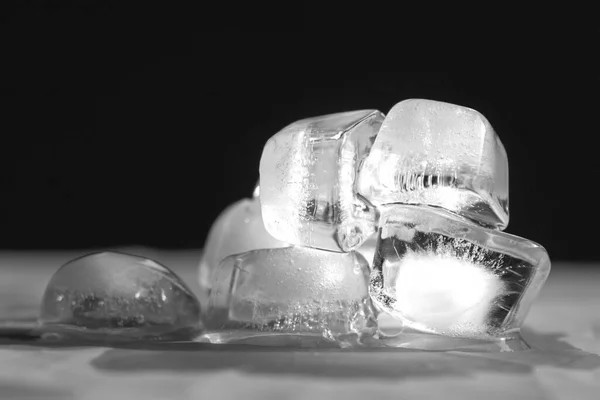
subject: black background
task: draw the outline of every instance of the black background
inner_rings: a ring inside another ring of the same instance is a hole
[[[473,61],[469,67],[447,72],[410,68],[410,55],[383,42],[348,46],[347,42],[306,35],[298,25],[264,33],[240,28],[201,32],[198,28],[213,17],[208,13],[190,15],[190,10],[151,5],[128,8],[116,2],[66,2],[38,1],[7,3],[2,10],[2,73],[0,77],[1,154],[0,249],[81,248],[135,244],[170,248],[201,247],[213,220],[226,205],[250,194],[258,177],[258,165],[263,143],[285,125],[301,118],[356,109],[374,108],[385,112],[402,99],[417,97],[450,102],[477,109],[490,120],[508,151],[510,167],[510,232],[541,243],[555,260],[598,260],[597,188],[600,174],[597,138],[600,79],[596,69],[573,62],[566,68],[553,62],[533,66],[516,57],[503,67],[479,59],[484,50],[476,46],[466,49]],[[439,60],[431,67],[454,67],[448,60]]]

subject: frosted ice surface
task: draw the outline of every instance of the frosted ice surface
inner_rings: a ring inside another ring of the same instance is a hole
[[[358,169],[369,152],[384,117],[382,113],[374,110],[363,110],[329,115],[302,120],[288,126],[269,139],[264,148],[260,163],[260,199],[265,226],[268,232],[282,241],[298,245],[336,251],[350,251],[358,247],[375,232],[378,215],[374,207],[355,193],[355,180]]]
[[[207,329],[235,331],[234,337],[238,339],[255,336],[276,335],[311,335],[344,344],[349,337],[359,337],[374,333],[375,318],[368,292],[369,267],[363,257],[356,252],[342,253],[293,246],[288,248],[253,251],[229,257],[224,260],[215,274],[207,315]],[[226,334],[220,337],[230,337]]]
[[[252,199],[243,199],[227,207],[216,219],[209,232],[205,245],[199,268],[200,300],[203,305],[208,299],[208,295],[211,285],[211,276],[223,259],[231,255],[259,249],[286,247],[290,245],[273,238],[264,228],[259,201],[256,197]],[[258,184],[254,191],[259,192]]]
[[[200,331],[200,304],[192,292],[174,273],[164,266],[154,261],[136,256],[110,252],[102,252],[89,255],[73,260],[61,267],[52,277],[44,293],[39,321],[46,331],[77,334],[89,337],[101,336],[117,338],[190,339]]]
[[[396,104],[390,111],[384,121],[369,155],[365,161],[358,178],[358,192],[376,206],[395,203],[428,205],[441,207],[461,215],[487,227],[503,229],[509,224],[508,188],[508,162],[505,149],[488,120],[478,112],[472,109],[447,103],[420,99],[409,99]]]
[[[420,331],[459,337],[499,337],[510,332],[518,331],[533,301],[547,278],[550,268],[550,262],[544,247],[519,237],[477,225],[442,209],[422,206],[400,206],[388,206],[382,213],[380,235],[370,283],[370,293],[376,306],[402,321],[405,326]]]

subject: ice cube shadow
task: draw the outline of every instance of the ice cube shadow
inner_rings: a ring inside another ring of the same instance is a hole
[[[490,360],[449,353],[413,351],[349,351],[345,350],[329,351],[291,351],[279,350],[232,349],[227,345],[221,345],[222,349],[209,349],[193,352],[117,350],[109,350],[92,361],[92,366],[103,371],[121,372],[140,371],[201,372],[234,371],[250,374],[303,376],[326,379],[373,379],[392,380],[407,379],[416,377],[429,378],[444,376],[468,376],[478,371],[487,370],[504,373],[524,374],[531,372],[531,367],[501,360]]]
[[[154,344],[150,346],[125,346],[107,351],[92,361],[93,367],[106,371],[200,371],[213,372],[221,370],[233,370],[249,374],[296,375],[320,378],[386,379],[391,380],[406,379],[415,377],[432,378],[443,376],[468,376],[483,372],[496,372],[508,374],[530,374],[536,366],[551,366],[579,370],[591,370],[600,368],[600,356],[583,351],[563,341],[564,335],[557,333],[539,333],[526,328],[524,335],[533,346],[533,350],[510,353],[436,352],[396,349],[289,349],[236,345],[182,344]]]
[[[134,343],[46,342],[37,340],[27,341],[6,338],[0,340],[0,344],[20,345],[21,350],[40,348],[67,348],[97,346],[112,347],[90,362],[97,370],[119,372],[147,372],[152,371],[195,372],[237,371],[250,374],[306,376],[325,379],[369,379],[394,380],[415,378],[433,378],[443,376],[469,376],[484,372],[511,374],[529,374],[537,366],[550,366],[573,370],[592,370],[600,368],[600,356],[586,352],[563,341],[565,335],[558,333],[539,333],[529,329],[524,329],[523,335],[533,349],[528,351],[506,353],[450,352],[376,348],[362,349],[312,348],[300,349],[229,344],[183,343],[139,342]]]

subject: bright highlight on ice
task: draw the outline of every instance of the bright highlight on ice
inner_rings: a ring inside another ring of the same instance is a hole
[[[400,261],[384,263],[384,270],[397,269],[394,289],[395,309],[411,321],[417,321],[439,332],[459,331],[465,334],[474,334],[485,331],[487,319],[492,302],[505,291],[504,285],[500,278],[480,265],[467,261],[460,260],[448,255],[409,252]]]

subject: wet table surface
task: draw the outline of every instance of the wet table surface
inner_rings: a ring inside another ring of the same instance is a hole
[[[355,399],[427,399],[431,398],[462,399],[600,399],[600,266],[555,262],[548,282],[526,321],[522,336],[534,348],[529,351],[509,353],[439,352],[397,350],[297,350],[243,346],[191,344],[157,344],[116,348],[98,347],[46,346],[5,336],[0,338],[0,398],[79,399],[182,399],[193,398],[222,399],[307,399],[326,398]],[[46,283],[59,266],[84,252],[0,252],[0,321],[35,319]],[[170,267],[196,291],[196,272],[200,251],[168,252],[145,248],[119,249],[151,258]]]

